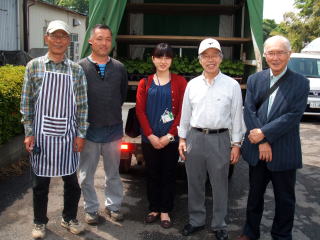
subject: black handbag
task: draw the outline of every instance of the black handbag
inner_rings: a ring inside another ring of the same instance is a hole
[[[136,115],[136,107],[133,107],[128,110],[127,122],[126,120],[125,131],[126,135],[127,135],[132,138],[138,137],[141,134],[140,129],[140,125],[138,119]]]
[[[137,137],[141,134],[140,129],[140,124],[138,119],[136,115],[136,107],[133,107],[128,110],[128,114],[125,127],[125,134],[130,137],[132,138],[136,138]],[[146,86],[147,79],[144,79],[145,83],[145,88]]]

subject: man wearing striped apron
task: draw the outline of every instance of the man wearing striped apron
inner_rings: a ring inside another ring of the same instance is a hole
[[[213,209],[211,225],[211,229],[214,233],[217,240],[228,240],[227,225],[225,219],[227,214],[228,192],[228,175],[229,165],[238,162],[240,155],[240,145],[245,129],[243,118],[241,89],[238,82],[222,73],[219,68],[223,57],[219,42],[209,37],[201,42],[199,48],[199,61],[204,70],[202,75],[190,80],[185,91],[183,102],[180,124],[178,131],[180,139],[179,146],[179,152],[181,157],[185,162],[188,181],[188,202],[189,220],[187,225],[183,229],[182,234],[186,236],[204,228],[206,221],[205,194],[205,186],[208,173],[212,189],[212,199]]]
[[[78,234],[84,230],[83,226],[76,220],[79,199],[81,194],[76,172],[79,160],[79,152],[84,148],[86,130],[88,126],[87,119],[87,88],[85,75],[81,67],[64,56],[70,43],[70,30],[66,23],[58,19],[49,23],[45,37],[45,41],[48,46],[48,52],[45,56],[34,59],[27,64],[22,92],[21,107],[22,119],[25,129],[25,146],[30,155],[30,160],[32,167],[33,199],[34,215],[34,227],[32,231],[33,238],[44,238],[48,221],[47,212],[49,186],[51,178],[61,176],[64,182],[64,204],[61,225],[74,234]]]

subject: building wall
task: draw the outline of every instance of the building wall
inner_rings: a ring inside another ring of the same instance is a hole
[[[29,8],[29,52],[32,57],[42,56],[45,51],[46,53],[47,46],[45,45],[43,36],[44,36],[48,23],[53,20],[61,20],[66,22],[70,27],[72,34],[79,35],[77,41],[74,46],[75,49],[74,54],[74,61],[78,61],[80,56],[83,43],[85,35],[86,27],[86,17],[84,16],[69,12],[62,9],[56,8],[38,2]],[[82,23],[78,26],[74,26],[73,23],[75,21],[79,21]],[[69,58],[70,56],[70,46],[69,48]]]
[[[9,51],[19,50],[21,49],[20,42],[20,32],[18,27],[20,26],[18,18],[20,13],[17,9],[19,4],[17,4],[18,0],[0,0],[0,50]]]

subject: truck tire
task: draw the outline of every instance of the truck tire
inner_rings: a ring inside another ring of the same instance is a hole
[[[141,144],[136,144],[135,154],[137,162],[137,164],[141,166],[141,165],[144,166],[144,159],[143,157]]]
[[[136,155],[137,163],[138,165],[143,166],[144,166],[144,161],[143,154],[141,153],[137,153]]]
[[[128,173],[129,171],[131,166],[131,162],[132,154],[129,154],[128,158],[122,159],[120,159],[119,172],[122,173]]]

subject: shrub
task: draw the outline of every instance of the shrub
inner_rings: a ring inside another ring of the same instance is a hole
[[[173,61],[170,70],[174,73],[182,75],[199,75],[203,70],[199,62],[198,58],[190,59],[186,57],[176,57]],[[146,60],[141,60],[137,59],[133,60],[129,59],[120,59],[126,67],[129,74],[139,74],[146,75],[150,74],[154,72],[154,68],[151,59],[152,58],[148,56]],[[242,77],[244,72],[244,65],[241,61],[223,60],[220,66],[221,71],[225,74],[234,77]]]
[[[24,66],[18,66],[7,65],[0,67],[0,144],[4,143],[10,138],[19,134],[23,133],[23,127],[21,123],[20,105],[21,93],[25,68]]]
[[[220,66],[221,72],[222,72],[227,75],[235,77],[242,77],[244,73],[244,65],[241,61],[223,60]]]

